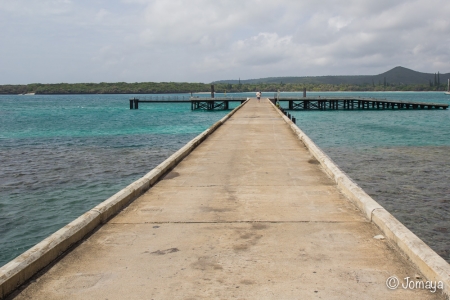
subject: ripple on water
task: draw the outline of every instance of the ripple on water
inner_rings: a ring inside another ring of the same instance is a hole
[[[450,188],[448,184],[450,180],[450,155],[450,146],[425,146],[421,147],[402,147],[368,148],[327,147],[323,149],[337,164],[371,196],[441,256],[450,263]]]

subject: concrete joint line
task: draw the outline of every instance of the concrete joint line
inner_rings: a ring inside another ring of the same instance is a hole
[[[375,211],[378,210],[386,210],[383,208],[375,208],[373,209],[372,210],[370,216],[371,216],[370,221],[373,222],[373,216]]]

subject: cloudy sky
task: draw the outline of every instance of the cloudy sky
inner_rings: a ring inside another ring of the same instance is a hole
[[[450,72],[450,0],[409,0],[405,1],[387,0],[323,0],[319,1],[287,0],[49,0],[0,0],[0,84],[80,82],[132,82],[157,81],[209,82],[222,79],[245,79],[280,76],[337,75],[367,75],[378,74],[397,66],[402,66],[423,72]]]

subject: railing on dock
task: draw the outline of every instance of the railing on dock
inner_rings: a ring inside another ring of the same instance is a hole
[[[379,110],[388,109],[447,109],[449,105],[441,103],[414,102],[399,100],[391,100],[374,98],[354,97],[306,97],[305,91],[302,97],[280,97],[279,93],[274,94],[274,98],[270,99],[274,104],[278,102],[280,106],[284,102],[288,102],[288,106],[283,109],[292,110],[349,110],[362,109],[360,110],[375,109]],[[192,97],[172,95],[154,95],[141,99],[134,98],[130,99],[130,109],[139,109],[139,103],[191,103],[191,110],[229,110],[229,102],[238,102],[242,103],[248,98],[231,96],[225,97],[206,97],[198,96]]]
[[[135,98],[129,99],[130,103],[130,109],[138,109],[139,107],[139,103],[190,103],[189,98],[190,97],[184,96],[179,96],[173,95],[175,96],[169,95],[170,96],[164,95],[153,95],[155,96],[151,96],[144,98],[140,98],[142,99]]]
[[[353,97],[355,98],[347,97],[305,97],[301,98],[285,97],[278,97],[271,100],[275,102],[279,102],[280,107],[282,102],[288,102],[288,107],[284,109],[293,110],[337,110],[341,109],[346,110],[363,109],[361,110],[370,109],[442,109],[448,109],[448,104],[439,103],[417,102],[412,102],[400,100],[392,100],[372,98]]]
[[[192,97],[190,98],[191,106],[191,110],[215,110],[219,109],[224,110],[228,110],[229,108],[229,103],[232,102],[238,102],[242,103],[246,101],[247,99],[248,98],[240,97],[228,97],[206,98],[196,97]]]

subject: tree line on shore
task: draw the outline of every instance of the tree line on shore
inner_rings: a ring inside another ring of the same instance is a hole
[[[79,83],[39,84],[39,83],[23,85],[0,85],[0,94],[23,94],[27,93],[46,94],[152,94],[175,93],[186,93],[209,92],[212,84],[198,83],[160,82],[127,83],[123,82],[113,83],[103,83]],[[374,84],[333,84],[311,83],[263,83],[241,84],[214,83],[215,91],[221,93],[225,92],[229,93],[238,92],[253,92],[258,91],[267,92],[282,91],[287,92],[302,91],[305,87],[307,91],[357,91],[361,92],[366,91],[442,91],[447,89],[446,85],[440,83],[418,84],[396,84],[385,82]]]

